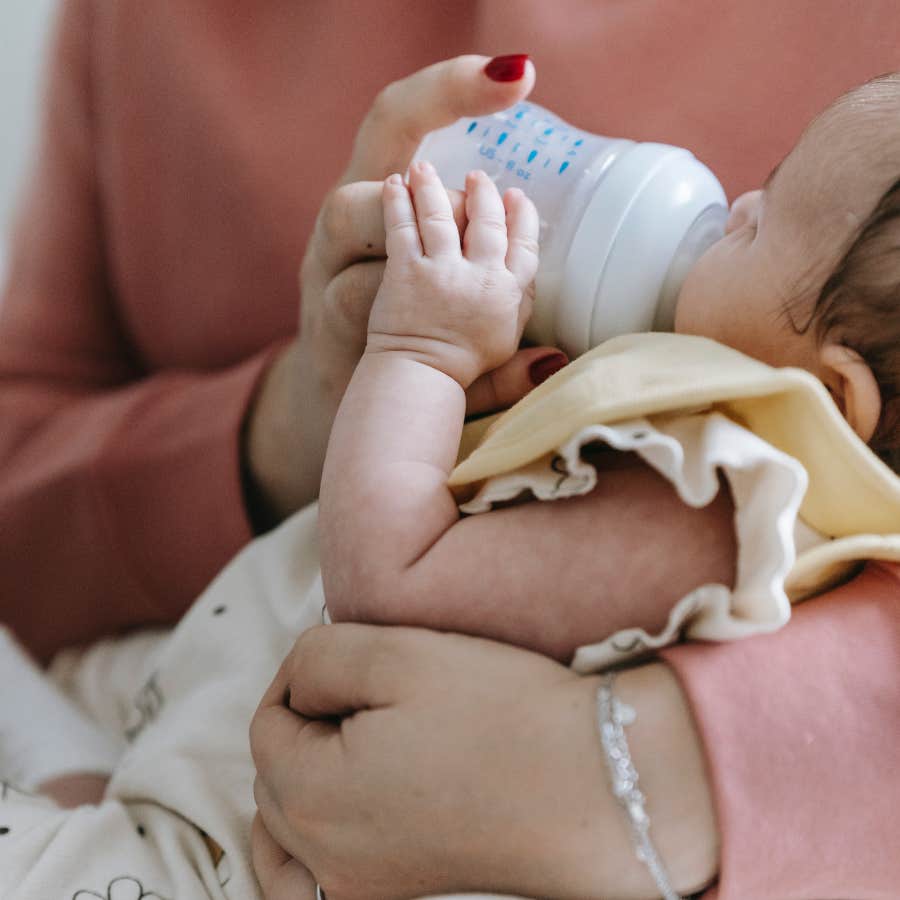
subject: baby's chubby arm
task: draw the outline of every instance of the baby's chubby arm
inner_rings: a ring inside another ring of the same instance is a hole
[[[465,413],[465,389],[480,375],[504,363],[516,350],[532,304],[531,286],[537,267],[538,215],[522,192],[509,190],[502,198],[484,173],[470,173],[467,182],[467,226],[461,243],[444,187],[428,163],[411,167],[409,190],[397,175],[386,180],[383,195],[388,263],[370,318],[367,347],[342,402],[329,442],[320,499],[323,580],[328,605],[334,619],[412,625],[476,634],[514,643],[566,660],[575,648],[626,626],[660,627],[672,603],[693,587],[709,580],[732,582],[734,550],[728,496],[700,511],[682,505],[668,483],[643,465],[624,466],[588,496],[548,503],[528,503],[462,519],[446,482],[455,461]]]
[[[520,191],[508,191],[504,200],[484,173],[469,173],[466,184],[466,225],[462,243],[446,192],[430,163],[414,163],[408,190],[398,174],[384,181],[383,204],[388,262],[369,318],[367,346],[343,398],[330,437],[320,494],[323,579],[329,608],[337,619],[408,621],[410,606],[444,604],[443,567],[433,565],[435,547],[461,520],[446,481],[456,459],[465,413],[465,389],[481,374],[500,365],[516,351],[531,305],[531,286],[537,267],[538,216],[534,207]]]

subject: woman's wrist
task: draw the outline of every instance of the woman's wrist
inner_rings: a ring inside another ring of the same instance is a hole
[[[663,663],[653,663],[622,672],[616,680],[615,693],[618,699],[634,709],[637,717],[627,730],[632,762],[640,777],[640,785],[650,823],[650,836],[668,873],[672,886],[682,895],[693,893],[713,881],[718,868],[718,835],[712,797],[707,778],[703,749],[685,696],[673,672]],[[657,896],[658,890],[644,863],[637,860],[629,838],[628,868],[623,868],[619,887],[628,891],[620,896],[646,897]],[[629,818],[617,804],[618,827],[627,838],[630,834]],[[612,793],[608,778],[606,788]]]
[[[529,860],[528,866],[518,866],[513,893],[573,900],[611,896],[621,900],[647,900],[661,895],[645,864],[636,858],[629,818],[613,793],[598,729],[596,700],[602,677],[589,675],[564,683],[542,698],[542,705],[552,701],[553,709],[533,716],[542,730],[550,729],[560,737],[552,752],[566,762],[549,758],[550,747],[540,749],[542,776],[553,783],[532,791],[526,817],[535,825],[531,829],[511,828],[510,842],[497,838],[490,846],[490,860]],[[689,896],[715,879],[718,863],[718,838],[701,747],[683,693],[672,671],[662,663],[652,663],[619,673],[616,680],[615,697],[635,709],[636,719],[627,729],[632,760],[638,772],[650,825],[650,836],[667,871],[671,885],[681,896]]]
[[[265,374],[247,411],[241,437],[240,457],[245,500],[249,517],[256,531],[265,531],[316,498],[334,409],[327,409],[326,392],[314,383],[313,367],[307,364],[300,343],[294,340],[276,356]]]
[[[635,710],[636,718],[627,730],[632,761],[637,770],[650,822],[650,836],[669,877],[670,885],[683,897],[697,891],[715,879],[718,865],[718,837],[710,792],[706,780],[703,752],[681,688],[670,669],[657,662],[621,672],[616,678],[615,697]],[[579,679],[559,729],[572,744],[567,755],[569,763],[565,770],[553,769],[565,781],[557,785],[558,796],[588,798],[575,815],[555,818],[552,810],[534,809],[535,817],[554,824],[552,830],[538,831],[541,843],[529,852],[540,864],[541,875],[549,881],[528,887],[539,888],[538,894],[563,898],[614,897],[624,900],[644,900],[661,895],[646,865],[636,857],[629,818],[614,795],[598,730],[596,697],[602,678],[593,676]]]

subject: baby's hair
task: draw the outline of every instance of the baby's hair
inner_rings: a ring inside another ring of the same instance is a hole
[[[855,239],[823,286],[814,305],[809,325],[814,328],[819,344],[830,338],[856,351],[872,370],[880,391],[882,407],[880,420],[869,446],[900,474],[900,177],[883,195],[873,211],[862,224]]]
[[[883,74],[846,93],[815,119],[811,126],[825,129],[825,141],[834,155],[839,155],[863,180],[888,185],[870,213],[842,240],[842,256],[819,290],[811,294],[802,286],[809,283],[814,267],[800,278],[785,311],[799,333],[812,329],[820,346],[827,340],[838,342],[857,352],[873,372],[880,392],[881,415],[869,446],[900,475],[900,152],[900,72]],[[835,117],[832,112],[849,109],[858,113],[854,126],[849,128],[845,117]],[[803,327],[796,324],[800,307],[808,309]],[[834,167],[822,168],[822,178],[833,177]],[[823,180],[819,189],[827,193],[831,186]]]

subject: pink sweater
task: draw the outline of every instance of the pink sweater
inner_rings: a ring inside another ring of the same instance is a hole
[[[62,645],[135,625],[174,621],[211,577],[251,536],[242,503],[237,444],[245,408],[274,345],[294,331],[297,316],[296,271],[318,206],[346,162],[356,125],[382,85],[438,58],[464,52],[531,52],[540,73],[535,99],[588,130],[688,145],[719,174],[731,195],[757,185],[794,142],[804,122],[841,90],[898,64],[900,22],[893,0],[782,2],[778,0],[636,0],[592,3],[531,0],[461,3],[241,0],[65,0],[50,69],[43,133],[17,225],[0,311],[0,614],[44,658]],[[900,807],[894,761],[900,712],[897,660],[900,587],[892,570],[879,567],[831,597],[805,606],[785,632],[736,646],[678,648],[665,655],[684,681],[707,746],[723,838],[721,898],[897,897],[900,878],[888,852],[891,813]]]

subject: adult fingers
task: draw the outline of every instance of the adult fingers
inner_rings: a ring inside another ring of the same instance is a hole
[[[383,259],[355,263],[342,270],[329,281],[324,291],[323,300],[325,318],[323,322],[341,336],[345,346],[356,346],[356,352],[360,353],[365,341],[367,325],[372,303],[383,278],[385,263]]]
[[[389,628],[349,623],[315,627],[301,634],[284,664],[285,685],[290,689],[289,707],[302,716],[315,719],[347,715],[359,710],[390,705],[406,695],[409,684],[409,663],[429,655],[420,651],[421,643],[427,643],[429,633],[415,629]],[[418,641],[411,639],[412,635],[420,636]]]
[[[312,900],[315,896],[315,881],[308,869],[290,855],[274,840],[257,813],[252,823],[251,840],[251,855],[252,863],[263,893],[265,900]]]
[[[274,793],[275,797],[292,797],[298,775],[296,757],[316,752],[316,762],[320,765],[328,765],[328,760],[321,754],[329,747],[329,740],[335,736],[339,729],[339,723],[333,720],[315,720],[299,715],[287,706],[288,691],[284,681],[278,688],[277,693],[282,700],[276,701],[270,696],[265,697],[253,718],[250,728],[250,745],[255,766],[260,776]],[[299,774],[307,775],[307,768],[303,768]]]
[[[368,257],[385,256],[385,239],[382,202],[382,181],[374,181],[359,181],[342,185],[328,194],[319,212],[312,238],[313,243],[311,255],[328,274],[333,274],[352,262]]]
[[[308,260],[313,261],[330,277],[353,263],[370,258],[384,258],[386,251],[382,197],[383,185],[381,181],[373,182],[362,181],[343,185],[328,195],[319,213]],[[448,191],[458,232],[462,233],[465,226],[465,196],[459,190]]]
[[[279,870],[284,863],[291,858],[271,836],[257,813],[254,817],[251,828],[251,860],[263,893],[267,900],[274,900]]]
[[[496,81],[486,76],[485,67],[490,61],[487,56],[467,55],[436,63],[384,88],[378,96],[358,131],[350,164],[342,179],[342,183],[366,179],[382,179],[393,171],[404,171],[425,134],[450,124],[460,117],[485,115],[511,106],[528,95],[534,85],[535,73],[533,65],[526,61],[520,78],[509,81]]]
[[[253,782],[253,794],[259,821],[272,842],[294,858],[308,856],[308,851],[303,838],[295,822],[291,821],[283,808],[279,793],[279,788],[274,786],[270,773],[259,773]],[[295,756],[294,747],[287,750],[281,749],[291,757],[290,765],[301,777],[304,773]],[[290,790],[284,795],[292,800],[298,789],[296,783],[292,782]],[[261,861],[271,858],[267,855],[261,858]],[[275,856],[274,851],[268,850],[270,856]]]
[[[468,173],[466,180],[466,212],[468,220],[464,237],[464,250],[466,258],[475,263],[496,268],[503,268],[507,250],[507,237],[506,214],[502,200],[496,186],[482,170]]]
[[[466,394],[468,416],[504,409],[517,402],[551,374],[566,365],[568,359],[561,351],[547,347],[522,348],[503,365],[483,375],[471,384]]]
[[[262,698],[250,724],[249,732],[251,752],[257,771],[277,789],[281,783],[277,776],[294,765],[293,756],[300,746],[308,746],[316,742],[320,744],[336,733],[340,725],[332,719],[318,721],[299,714],[293,707],[294,694],[301,688],[293,679],[299,639],[291,652],[287,655]]]

